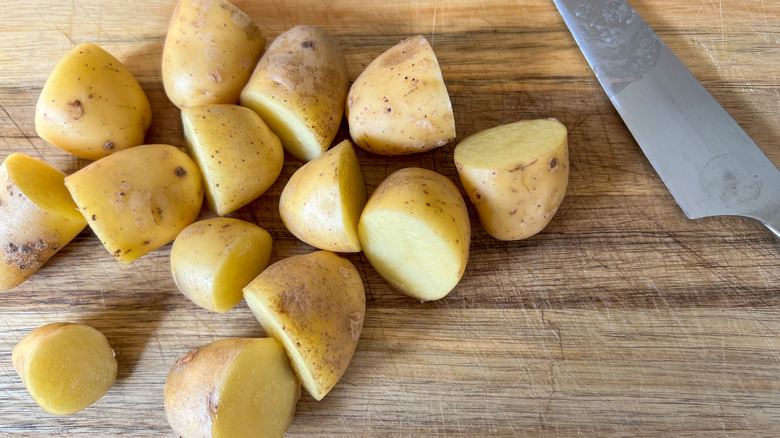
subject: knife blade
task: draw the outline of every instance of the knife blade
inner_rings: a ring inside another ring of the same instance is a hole
[[[625,0],[553,0],[571,33],[608,96],[631,133],[685,214],[691,219],[714,216],[734,215],[749,217],[761,222],[780,239],[780,171],[683,64],[660,38]]]

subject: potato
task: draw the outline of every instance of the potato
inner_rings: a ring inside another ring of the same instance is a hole
[[[351,143],[345,140],[332,149],[300,167],[291,177],[282,192],[279,205],[281,219],[288,230],[301,240],[317,248],[337,252],[360,252],[361,248],[357,234],[357,224],[366,200],[365,184],[358,160]]]
[[[168,375],[164,390],[164,405],[168,421],[175,433],[184,438],[202,438],[282,437],[290,424],[301,392],[299,383],[281,344],[273,338],[233,338],[213,342],[190,351],[177,360]]]
[[[172,241],[180,231],[193,222],[200,212],[203,198],[202,178],[197,166],[187,154],[174,146],[157,144],[140,146],[116,153],[95,162],[65,178],[65,184],[83,216],[109,252],[119,261],[126,264]]]
[[[555,119],[518,121],[479,132],[461,141],[455,148],[454,160],[463,185],[470,199],[475,206],[481,222],[489,234],[500,240],[517,240],[526,238],[539,232],[549,223],[562,201],[567,187],[569,168],[566,128]]]
[[[170,22],[163,50],[162,71],[164,89],[169,99],[178,107],[186,107],[220,103],[237,103],[242,89],[247,82],[265,47],[266,39],[254,21],[234,5],[224,0],[179,0]]]
[[[3,259],[0,263],[0,291],[8,290],[19,285],[32,275],[59,250],[67,244],[85,228],[87,223],[79,212],[64,184],[64,174],[47,163],[20,153],[13,153],[5,158],[0,169],[0,255]]]
[[[213,218],[195,222],[183,230],[175,239],[170,256],[172,273],[177,286],[189,299],[199,306],[212,311],[223,313],[233,308],[243,297],[242,289],[267,267],[270,260],[272,245],[271,235],[261,227],[238,219],[226,218]]]
[[[222,216],[234,211],[262,195],[276,180],[282,169],[284,156],[282,147],[278,138],[252,110],[235,105],[217,104],[182,109],[182,117],[185,137],[191,153],[199,165],[206,184],[206,199],[210,209]]]
[[[48,142],[70,153],[89,160],[96,160],[117,151],[142,144],[151,122],[151,110],[149,100],[133,75],[120,61],[94,43],[83,43],[76,46],[57,63],[45,83],[37,103],[35,113],[35,127],[38,135]]]
[[[353,83],[347,98],[346,111],[351,137],[358,146],[373,153],[384,155],[404,155],[427,151],[445,145],[456,136],[453,110],[435,53],[425,38],[419,35],[403,41],[382,54],[369,64]]]
[[[88,407],[102,397],[114,383],[117,373],[117,363],[114,352],[103,334],[99,331],[86,325],[69,323],[53,323],[39,327],[26,336],[17,344],[12,353],[12,363],[35,402],[48,412],[57,415],[69,415]]]
[[[271,265],[244,289],[244,296],[250,308],[267,333],[282,342],[292,362],[292,366],[304,387],[315,399],[320,400],[333,388],[348,367],[360,337],[365,313],[365,292],[359,273],[349,261],[331,252],[325,251],[316,252],[289,257]]]
[[[457,187],[446,177],[433,171],[419,168],[404,168],[391,174],[379,185],[369,199],[361,215],[358,227],[359,238],[364,254],[379,274],[393,286],[409,296],[425,301],[440,299],[448,294],[459,282],[463,274],[468,260],[471,230],[466,205]]]
[[[308,161],[320,155],[328,149],[338,130],[344,112],[344,101],[348,87],[347,63],[338,43],[325,29],[315,26],[301,25],[288,30],[276,38],[257,65],[251,78],[241,94],[240,104],[256,111],[280,139],[285,150],[299,160]]]

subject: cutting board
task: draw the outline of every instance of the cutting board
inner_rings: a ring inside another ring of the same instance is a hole
[[[431,152],[405,157],[382,157],[358,150],[369,193],[392,171],[413,165],[436,170],[460,185],[452,158],[455,143],[478,130],[522,119],[557,117],[569,130],[571,172],[567,196],[546,230],[522,242],[500,242],[487,235],[469,203],[473,232],[468,266],[460,284],[443,300],[423,304],[389,287],[362,255],[346,255],[363,277],[367,301],[365,325],[351,365],[337,386],[320,403],[303,394],[288,436],[426,436],[619,435],[775,435],[780,433],[780,244],[756,222],[740,218],[686,219],[611,106],[549,0],[415,1],[236,1],[271,39],[296,24],[319,24],[336,36],[345,52],[352,81],[373,58],[406,37],[422,33],[434,46],[452,99],[458,135],[455,142]],[[189,349],[221,338],[265,335],[244,302],[226,314],[214,314],[193,305],[177,290],[169,271],[170,244],[126,266],[116,262],[87,228],[26,283],[0,296],[0,435],[51,436],[173,436],[163,409],[163,383],[172,364]],[[152,103],[153,119],[146,142],[183,145],[179,111],[167,100],[160,80],[161,55],[174,0],[4,1],[0,27],[0,158],[17,151],[43,159],[69,174],[88,164],[38,139],[33,122],[35,103],[51,68],[73,45],[92,40],[116,56],[135,74]],[[780,165],[780,2],[739,0],[632,1],[636,8],[775,163]],[[103,331],[116,351],[120,371],[114,387],[93,406],[67,418],[48,415],[34,403],[11,365],[11,350],[22,337],[43,324],[59,321],[85,322]],[[266,194],[233,215],[266,228],[274,238],[273,261],[314,250],[293,237],[280,222],[277,204],[284,184],[301,163],[288,157],[280,178]],[[338,139],[348,137],[343,126]]]

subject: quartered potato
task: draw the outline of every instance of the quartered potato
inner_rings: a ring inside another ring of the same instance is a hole
[[[436,56],[428,41],[423,36],[415,36],[399,43],[382,54],[369,64],[353,83],[347,97],[346,111],[351,137],[358,146],[373,153],[384,155],[403,155],[424,152],[444,145],[456,137],[453,110]]]
[[[301,25],[284,32],[275,39],[257,65],[251,78],[241,94],[240,104],[256,111],[280,139],[285,150],[299,160],[308,161],[318,156],[328,149],[338,130],[344,111],[344,100],[348,87],[348,77],[346,60],[336,40],[325,29],[315,26]]]
[[[479,132],[461,141],[455,148],[454,159],[461,180],[471,201],[475,206],[481,222],[490,235],[501,240],[520,240],[540,232],[550,221],[563,200],[567,188],[569,165],[566,128],[556,119],[518,121]]]
[[[162,69],[163,83],[168,98],[179,107],[187,107],[218,103],[237,103],[240,93],[250,76],[265,47],[266,39],[254,21],[234,5],[224,0],[179,0],[174,11],[168,30],[163,51]]]
[[[20,153],[13,153],[5,158],[0,169],[0,290],[7,290],[19,285],[36,272],[44,263],[82,231],[87,224],[70,195],[64,184],[64,174],[45,162]]]
[[[143,144],[145,135],[151,123],[151,107],[146,95],[133,75],[120,61],[94,43],[82,43],[74,48],[58,62],[46,82],[36,105],[35,126],[39,136],[50,143],[72,154],[92,161],[129,147]]]

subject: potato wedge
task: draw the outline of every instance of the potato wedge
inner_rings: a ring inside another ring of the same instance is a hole
[[[217,104],[182,109],[182,117],[185,137],[191,154],[199,165],[206,184],[206,200],[211,210],[222,216],[234,211],[252,201],[264,193],[275,181],[282,170],[284,155],[279,139],[253,110],[235,105]]]
[[[5,158],[0,169],[0,259],[0,291],[8,290],[19,285],[31,276],[49,259],[83,230],[87,223],[79,212],[64,184],[64,173],[42,161],[20,153],[13,153]]]
[[[566,127],[554,119],[541,119],[516,122],[484,130],[466,138],[457,145],[454,152],[454,160],[462,183],[471,201],[475,206],[481,222],[489,234],[500,240],[520,240],[536,234],[546,227],[559,207],[564,197],[568,183],[569,165]]]
[[[293,368],[304,387],[315,399],[320,400],[334,387],[348,367],[360,337],[365,313],[365,292],[359,273],[349,261],[331,252],[325,251],[316,252],[289,257],[271,265],[244,289],[244,296],[250,308],[267,333],[282,342],[292,362]]]
[[[288,30],[276,38],[257,65],[251,78],[241,94],[240,104],[256,111],[280,139],[285,150],[299,160],[308,161],[320,155],[328,149],[338,130],[344,111],[344,101],[348,87],[348,77],[346,60],[336,40],[325,29],[316,26],[302,25]]]
[[[36,105],[35,118],[36,131],[41,138],[65,151],[86,159],[95,160],[129,147],[143,144],[145,135],[151,123],[151,109],[149,101],[143,90],[133,75],[120,61],[94,43],[83,43],[76,46],[57,63],[44,85]]]
[[[358,146],[373,153],[384,155],[403,155],[424,152],[444,145],[456,137],[454,116],[451,103],[435,53],[426,39],[419,35],[403,41],[382,54],[369,64],[353,83],[347,96],[346,111],[351,137]]]
[[[170,255],[172,274],[177,286],[189,299],[199,306],[212,311],[223,313],[233,308],[243,297],[242,289],[267,267],[270,260],[272,245],[271,235],[261,227],[242,220],[230,218],[214,218],[198,221],[188,226],[175,239]]]
[[[404,168],[389,175],[377,188],[369,199],[360,218],[358,229],[361,246],[366,257],[379,274],[393,286],[409,296],[425,301],[436,300],[444,297],[458,284],[464,272],[468,260],[471,231],[466,205],[457,187],[445,176],[430,170],[418,168]]]
[[[357,233],[357,224],[366,200],[365,184],[358,160],[351,143],[347,139],[335,147],[299,168],[291,177],[282,192],[279,205],[281,219],[288,230],[299,239],[317,248],[337,252],[360,252],[361,248]]]
[[[17,344],[12,353],[12,363],[36,403],[48,412],[57,415],[69,415],[88,407],[102,397],[114,383],[117,373],[117,363],[114,352],[103,334],[94,328],[82,324],[62,323],[53,323],[38,328],[26,336]]]
[[[291,367],[290,362],[281,344],[273,338],[234,338],[216,341],[192,350],[177,360],[168,375],[164,390],[164,406],[169,423],[175,433],[184,438],[203,438],[282,437],[290,424],[301,392],[299,383]]]
[[[200,212],[203,198],[202,178],[197,166],[187,154],[174,146],[157,144],[140,146],[116,153],[95,162],[65,178],[65,183],[79,209],[92,229],[110,253],[119,261],[126,264],[172,241],[180,231],[193,222]]]
[[[178,107],[186,107],[220,103],[237,104],[241,91],[247,82],[265,47],[266,39],[254,21],[236,6],[224,0],[179,0],[170,22],[163,50],[162,71],[164,89],[169,99]]]

